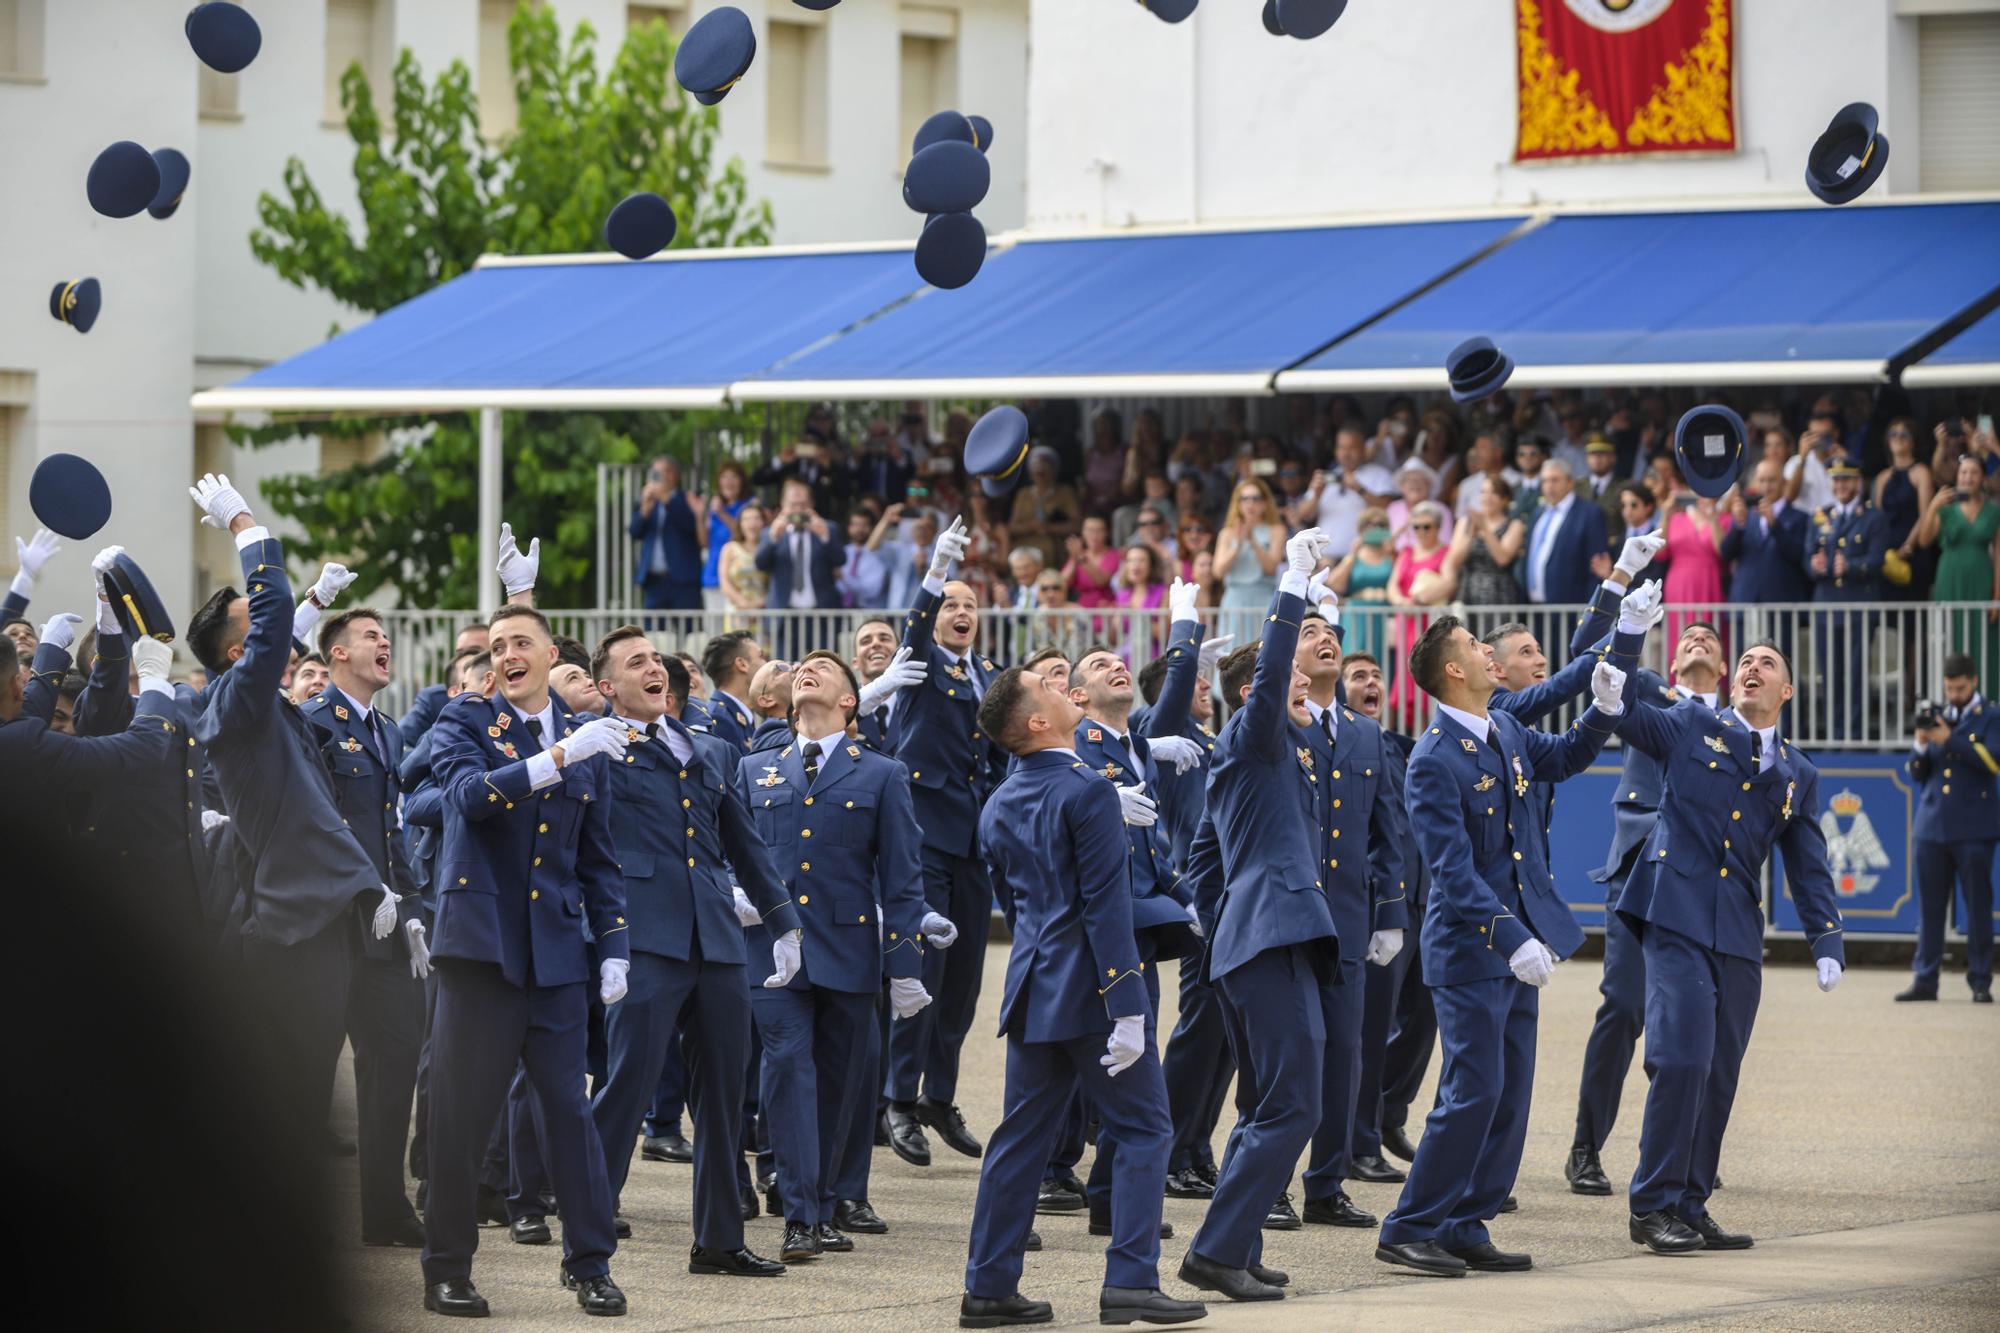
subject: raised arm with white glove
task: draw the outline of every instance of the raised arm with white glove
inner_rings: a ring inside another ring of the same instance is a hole
[[[1308,604],[1318,611],[1329,624],[1335,626],[1339,625],[1339,596],[1329,585],[1332,569],[1327,567],[1313,574],[1308,583],[1306,597]]]
[[[309,597],[321,608],[330,608],[338,597],[358,576],[337,562],[329,562],[324,565],[318,578],[308,591]]]
[[[1216,668],[1222,658],[1227,656],[1234,644],[1234,635],[1219,635],[1204,640],[1199,649],[1198,664],[1198,671],[1201,676],[1213,680]]]
[[[1144,1053],[1144,1016],[1118,1017],[1106,1044],[1106,1054],[1100,1058],[1100,1064],[1108,1070],[1109,1076],[1115,1077],[1137,1062]]]
[[[107,576],[117,557],[124,555],[124,547],[113,545],[102,549],[92,560],[92,569],[98,597],[96,623],[99,635],[124,633],[112,607],[107,581]]]
[[[1623,693],[1627,674],[1607,661],[1600,661],[1592,671],[1591,688],[1594,706],[1601,712],[1612,717],[1621,716],[1624,711]]]
[[[188,489],[190,496],[203,511],[202,523],[225,532],[229,531],[233,518],[250,513],[250,507],[225,474],[206,474]]]
[[[1155,762],[1172,764],[1177,775],[1184,775],[1191,769],[1200,765],[1207,753],[1200,743],[1184,737],[1165,736],[1151,739],[1148,744]]]
[[[901,1019],[912,1017],[932,1002],[932,998],[918,978],[892,978],[889,982],[890,998],[893,1017]]]
[[[532,539],[525,555],[520,551],[509,523],[503,522],[500,534],[496,569],[506,595],[510,598],[533,589],[538,578],[539,562],[539,538]]]
[[[70,613],[57,613],[42,625],[38,632],[38,639],[40,643],[68,652],[76,641],[76,627],[83,623],[83,617]]]
[[[923,682],[927,678],[928,664],[911,660],[912,650],[907,647],[900,647],[879,676],[861,687],[857,704],[857,716],[867,716],[878,710],[897,692]]]
[[[1198,621],[1197,601],[1200,590],[1200,584],[1175,577],[1169,589],[1170,620],[1173,624]]]
[[[946,917],[936,912],[926,911],[920,922],[920,933],[926,943],[935,945],[940,948],[949,948],[956,942],[959,932],[955,924]]]
[[[130,657],[142,692],[150,690],[170,695],[174,692],[170,679],[174,656],[172,647],[149,636],[141,636],[130,647]]]
[[[31,597],[35,584],[48,560],[60,551],[61,547],[56,535],[48,529],[38,527],[30,539],[15,538],[18,568],[9,589],[25,600]]]
[[[1281,592],[1303,598],[1308,595],[1310,579],[1331,542],[1319,528],[1305,528],[1292,536],[1286,543],[1287,567],[1280,579],[1279,588]]]
[[[1556,959],[1539,940],[1531,938],[1518,947],[1509,960],[1509,966],[1518,980],[1533,987],[1539,988],[1545,986],[1551,978]]]
[[[1156,803],[1146,794],[1142,784],[1127,787],[1123,786],[1116,788],[1124,821],[1128,825],[1136,827],[1151,827],[1159,821]]]
[[[950,527],[938,536],[924,582],[925,590],[936,593],[949,578],[957,565],[964,557],[969,544],[969,538],[962,516],[954,519]]]
[[[1621,602],[1617,628],[1620,633],[1647,633],[1664,618],[1662,586],[1659,580],[1648,580],[1626,594]]]
[[[1614,571],[1625,574],[1628,579],[1635,577],[1649,565],[1665,545],[1666,539],[1663,530],[1652,533],[1631,536],[1625,539],[1620,554],[1614,564]]]

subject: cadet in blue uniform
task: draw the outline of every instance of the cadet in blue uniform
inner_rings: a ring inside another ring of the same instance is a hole
[[[786,1224],[782,1258],[789,1261],[853,1247],[836,1223],[842,1220],[872,1231],[871,1218],[853,1215],[865,1205],[866,1176],[851,1178],[845,1198],[835,1188],[855,1122],[873,1123],[875,1096],[869,1053],[876,1041],[875,1002],[886,970],[895,1016],[907,1017],[931,1002],[920,981],[922,949],[935,929],[950,943],[950,923],[924,909],[916,827],[906,774],[897,762],[847,737],[862,688],[839,656],[823,650],[808,654],[791,675],[797,741],[779,751],[745,757],[737,768],[737,787],[787,884],[803,934],[799,969],[782,985],[753,988],[752,999],[764,1045],[761,1092]],[[753,948],[772,941],[772,929],[760,921],[749,929]]]
[[[609,633],[594,652],[591,672],[629,743],[610,769],[610,830],[621,870],[629,931],[616,936],[633,955],[629,995],[607,1013],[608,1080],[597,1090],[592,1108],[613,1198],[622,1193],[639,1127],[676,1033],[683,1033],[697,1134],[694,1146],[695,1240],[690,1272],[750,1276],[774,1276],[782,1267],[745,1249],[736,1177],[743,1091],[749,1057],[749,986],[766,980],[760,957],[753,977],[732,886],[731,870],[780,937],[796,932],[800,920],[736,789],[735,770],[742,756],[728,743],[689,732],[674,717],[688,684],[681,663],[661,657],[639,628],[627,625]]]
[[[930,1152],[922,1127],[933,1128],[954,1150],[976,1158],[983,1151],[956,1106],[960,1051],[976,1009],[994,893],[973,838],[998,763],[977,723],[977,708],[998,666],[973,648],[978,626],[978,600],[969,585],[948,581],[968,542],[961,520],[939,536],[919,597],[904,622],[902,645],[929,669],[926,684],[900,696],[894,706],[896,755],[910,773],[915,813],[923,834],[922,857],[927,908],[949,920],[957,933],[954,947],[926,950],[922,982],[935,1001],[912,1017],[892,1022],[886,1084],[891,1147],[914,1165],[929,1165]]]
[[[979,712],[980,728],[1021,762],[994,794],[980,817],[977,846],[1017,911],[999,1025],[1008,1045],[1003,1115],[984,1159],[974,1208],[960,1323],[967,1328],[1050,1321],[1050,1305],[1022,1297],[1018,1288],[1038,1187],[1067,1104],[1064,1092],[1078,1081],[1118,1148],[1111,1198],[1112,1235],[1100,1299],[1101,1322],[1183,1322],[1204,1316],[1204,1306],[1167,1297],[1158,1288],[1159,1231],[1170,1120],[1156,1049],[1145,1033],[1148,999],[1135,934],[1126,835],[1117,792],[1069,749],[1082,712],[1054,683],[1033,672],[1012,668],[990,682]]]
[[[469,1278],[477,1237],[475,1207],[480,1161],[517,1065],[524,1064],[543,1117],[545,1164],[561,1205],[565,1256],[562,1277],[590,1313],[623,1314],[626,1301],[607,1273],[616,1238],[604,1156],[585,1103],[587,986],[594,981],[607,1007],[624,998],[630,964],[624,888],[610,831],[608,761],[623,762],[627,725],[605,716],[579,723],[547,684],[558,650],[544,617],[528,607],[504,606],[489,621],[499,699],[463,694],[447,703],[433,729],[433,768],[446,811],[432,958],[440,976],[434,1025],[430,1147],[432,1164],[423,1259],[426,1308],[449,1314],[484,1315],[488,1306]],[[599,966],[593,979],[582,923],[587,913]]]
[[[750,630],[734,630],[711,638],[704,648],[702,666],[709,679],[711,691],[708,709],[712,735],[745,750],[754,724],[752,713],[744,699],[753,675],[767,660],[765,650]]]
[[[1963,895],[1965,932],[1968,938],[1967,979],[1975,1003],[1991,1003],[1994,941],[1993,910],[1993,865],[1996,840],[2000,840],[2000,796],[1996,796],[1995,774],[2000,772],[2000,712],[1987,703],[1977,689],[1977,665],[1968,654],[1951,654],[1943,663],[1945,703],[1932,725],[1918,729],[1908,768],[1920,791],[1915,824],[1915,866],[1920,897],[1920,929],[1911,985],[1897,1000],[1936,1000],[1943,954],[1943,934],[1954,896],[1954,883]]]
[[[1785,880],[1815,958],[1821,990],[1837,985],[1844,961],[1841,927],[1819,817],[1818,772],[1804,754],[1777,732],[1781,708],[1792,696],[1790,665],[1773,644],[1757,643],[1741,653],[1732,679],[1731,708],[1718,712],[1693,699],[1669,709],[1629,709],[1619,726],[1620,737],[1652,754],[1666,768],[1659,815],[1619,899],[1619,910],[1642,941],[1646,975],[1646,1069],[1650,1078],[1637,1169],[1630,1186],[1630,1237],[1660,1253],[1749,1247],[1752,1238],[1723,1231],[1707,1211],[1720,1149],[1760,996],[1764,925],[1760,874],[1774,845],[1784,856]]]
[[[1531,794],[1534,784],[1559,782],[1586,768],[1603,744],[1622,705],[1625,674],[1606,661],[1595,664],[1590,685],[1596,706],[1559,739],[1531,729],[1488,705],[1495,688],[1489,647],[1472,638],[1455,616],[1434,619],[1411,654],[1412,677],[1440,708],[1410,755],[1406,786],[1409,819],[1431,874],[1422,950],[1425,979],[1432,989],[1443,1053],[1438,1104],[1429,1117],[1400,1200],[1383,1222],[1376,1257],[1429,1275],[1460,1276],[1469,1268],[1514,1272],[1531,1266],[1529,1255],[1503,1253],[1492,1244],[1484,1222],[1496,1215],[1514,1183],[1526,1133],[1535,1054],[1538,993],[1558,960],[1573,953],[1584,937],[1554,887]]]
[[[0,799],[12,819],[44,821],[43,829],[54,829],[65,811],[74,809],[94,792],[127,784],[133,773],[155,768],[180,748],[184,739],[176,719],[173,692],[167,674],[172,664],[172,649],[149,639],[136,647],[142,689],[131,722],[122,733],[98,737],[66,736],[50,732],[45,718],[25,714],[22,700],[33,670],[19,659],[17,646],[10,637],[0,636]],[[39,648],[51,656],[41,660],[52,663],[61,648]]]
[[[1866,651],[1875,620],[1874,614],[1853,609],[1851,604],[1881,601],[1880,567],[1888,539],[1884,516],[1863,498],[1860,472],[1853,462],[1839,458],[1828,470],[1835,503],[1815,513],[1806,543],[1806,572],[1813,585],[1816,660],[1819,664],[1821,697],[1827,700],[1831,737],[1842,740],[1862,725],[1874,694],[1867,676]]]

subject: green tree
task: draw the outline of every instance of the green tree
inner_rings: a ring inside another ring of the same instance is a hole
[[[517,128],[497,144],[482,139],[471,73],[456,60],[429,84],[407,49],[396,63],[387,127],[359,63],[345,71],[341,85],[362,233],[326,201],[298,158],[286,162],[282,192],[261,194],[250,248],[259,260],[295,286],[321,288],[345,304],[374,314],[468,271],[483,253],[561,253],[602,249],[601,220],[617,200],[634,191],[652,190],[670,201],[680,222],[675,247],[768,245],[772,221],[769,204],[750,201],[741,162],[716,160],[717,113],[689,99],[672,77],[673,40],[662,24],[637,26],[601,77],[593,29],[579,23],[566,44],[553,12],[523,5],[509,23],[509,56],[518,109]],[[307,533],[293,551],[306,562],[357,556],[358,595],[394,583],[410,604],[472,607],[479,568],[493,553],[476,550],[477,422],[465,413],[429,417],[339,417],[310,425],[323,438],[385,436],[394,444],[380,458],[326,476],[292,475],[266,481],[264,497]],[[591,600],[596,465],[687,451],[696,432],[748,423],[730,414],[508,412],[506,416],[506,514],[518,533],[543,539],[539,599],[548,606],[583,606]],[[295,419],[231,432],[253,445],[297,437],[303,423]]]

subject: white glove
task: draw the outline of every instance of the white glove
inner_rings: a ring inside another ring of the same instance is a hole
[[[628,992],[629,959],[605,959],[600,962],[600,1002],[607,1006],[617,1003],[625,997]]]
[[[1386,967],[1400,952],[1404,939],[1404,932],[1401,928],[1373,931],[1363,959],[1367,963]]]
[[[1189,904],[1184,907],[1189,920],[1190,926],[1197,938],[1206,938],[1206,934],[1197,909],[1193,904]]]
[[[1331,625],[1339,625],[1339,596],[1328,584],[1332,571],[1330,567],[1314,574],[1308,582],[1306,599],[1311,606],[1315,607]]]
[[[19,571],[17,578],[25,580],[31,587],[50,558],[60,551],[60,543],[55,533],[45,528],[38,527],[32,537],[25,541],[16,536],[15,541]]]
[[[1822,992],[1831,992],[1840,981],[1844,969],[1838,961],[1823,958],[1817,961],[1817,985]]]
[[[249,513],[249,507],[225,474],[205,474],[197,483],[189,488],[190,497],[204,512],[201,522],[227,532],[235,516]]]
[[[867,716],[880,709],[893,694],[920,683],[927,679],[928,663],[911,661],[912,649],[902,646],[877,678],[861,687],[857,704],[857,716]]]
[[[204,809],[200,815],[201,827],[204,833],[210,832],[230,822],[230,817],[225,813],[216,810]],[[420,921],[412,923],[420,925]]]
[[[784,988],[800,969],[802,929],[794,929],[779,936],[774,940],[772,949],[775,972],[763,982],[764,988]]]
[[[422,921],[414,918],[405,923],[406,942],[410,956],[412,976],[420,980],[427,978],[431,970],[430,951],[427,944],[426,929]]]
[[[1664,546],[1667,538],[1662,530],[1653,533],[1631,536],[1625,540],[1620,554],[1614,564],[1614,570],[1635,577],[1650,564]]]
[[[933,1001],[919,979],[913,978],[892,978],[889,983],[891,1009],[893,1017],[900,1019],[910,1018]]]
[[[1202,675],[1213,679],[1216,666],[1229,652],[1234,645],[1234,635],[1220,635],[1205,640],[1199,648],[1198,671]]]
[[[1117,1018],[1106,1045],[1106,1054],[1100,1058],[1100,1064],[1108,1070],[1109,1076],[1114,1077],[1137,1062],[1144,1053],[1144,1020],[1142,1015]]]
[[[969,543],[969,539],[962,517],[954,518],[950,527],[937,537],[927,575],[927,581],[948,579],[954,568],[963,559]]]
[[[1621,716],[1624,710],[1623,695],[1627,673],[1605,661],[1600,661],[1592,671],[1591,688],[1594,704],[1598,711],[1612,717]]]
[[[1205,757],[1206,751],[1200,743],[1184,737],[1168,736],[1150,739],[1149,744],[1152,756],[1157,762],[1172,763],[1177,775],[1184,775],[1192,768],[1199,766]]]
[[[583,761],[598,755],[623,756],[628,745],[626,724],[622,720],[608,716],[595,718],[585,723],[560,742],[566,763]]]
[[[1539,940],[1531,938],[1523,943],[1514,953],[1508,962],[1517,980],[1536,988],[1545,987],[1551,976],[1555,961],[1553,956]]]
[[[525,556],[519,549],[509,523],[502,523],[499,542],[497,570],[504,590],[509,597],[534,588],[537,579],[539,566],[539,538],[533,539]]]
[[[1286,550],[1289,570],[1302,576],[1310,576],[1320,562],[1323,553],[1330,545],[1330,541],[1320,529],[1312,527],[1301,530],[1287,541]]]
[[[1201,585],[1175,577],[1169,589],[1170,622],[1175,623],[1196,621],[1198,617],[1196,604]]]
[[[53,616],[41,626],[38,635],[39,642],[65,651],[69,650],[76,641],[76,626],[83,624],[83,618],[72,613],[60,613]]]
[[[958,938],[958,927],[946,917],[936,912],[926,911],[921,920],[919,930],[925,941],[941,948],[950,948]]]
[[[1657,580],[1648,580],[1626,594],[1621,604],[1617,626],[1621,633],[1647,633],[1664,617],[1662,584]]]
[[[124,547],[117,545],[105,547],[93,557],[91,567],[98,585],[100,597],[107,597],[105,580],[117,557],[124,554]]]
[[[331,607],[341,592],[354,582],[357,576],[340,563],[328,562],[310,590],[311,595],[321,608]]]
[[[1117,791],[1124,823],[1136,827],[1150,827],[1158,822],[1157,804],[1146,795],[1142,784],[1127,787],[1118,787]]]
[[[173,648],[149,636],[141,636],[130,646],[130,656],[141,683],[149,681],[167,682],[173,663]]]
[[[98,602],[96,622],[99,634],[122,634],[122,629],[111,606],[110,595],[106,577],[116,558],[124,553],[123,546],[113,545],[103,549],[92,559],[92,568],[96,586]]]
[[[761,923],[761,915],[739,886],[732,884],[731,889],[735,915],[740,925],[747,928]]]
[[[396,928],[397,918],[396,905],[398,900],[396,895],[385,886],[381,886],[382,899],[374,913],[371,923],[371,933],[376,940],[386,939]]]

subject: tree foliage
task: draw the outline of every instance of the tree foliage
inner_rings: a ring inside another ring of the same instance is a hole
[[[517,127],[496,144],[483,139],[472,74],[456,60],[430,83],[407,49],[394,66],[387,124],[358,62],[340,82],[361,227],[330,205],[297,157],[286,162],[281,192],[261,194],[250,248],[258,259],[296,287],[322,289],[346,305],[371,313],[387,310],[467,271],[483,253],[558,253],[602,250],[601,220],[617,200],[634,191],[652,190],[669,200],[680,222],[675,247],[767,245],[773,220],[768,203],[751,201],[740,161],[716,161],[717,114],[690,99],[672,78],[673,41],[663,24],[636,26],[601,77],[593,29],[579,23],[566,44],[553,11],[523,5],[509,23],[509,56],[518,109]],[[358,594],[394,583],[409,604],[473,606],[479,568],[493,553],[476,551],[477,420],[455,413],[432,418],[344,417],[310,425],[323,438],[383,436],[393,443],[379,458],[324,476],[290,475],[265,482],[264,497],[307,533],[293,548],[306,561],[357,556]],[[504,420],[506,514],[518,533],[542,538],[540,601],[549,606],[586,605],[591,595],[596,467],[664,452],[684,454],[696,431],[741,422],[725,414],[508,412]],[[297,420],[231,432],[251,444],[296,438],[303,425]]]

